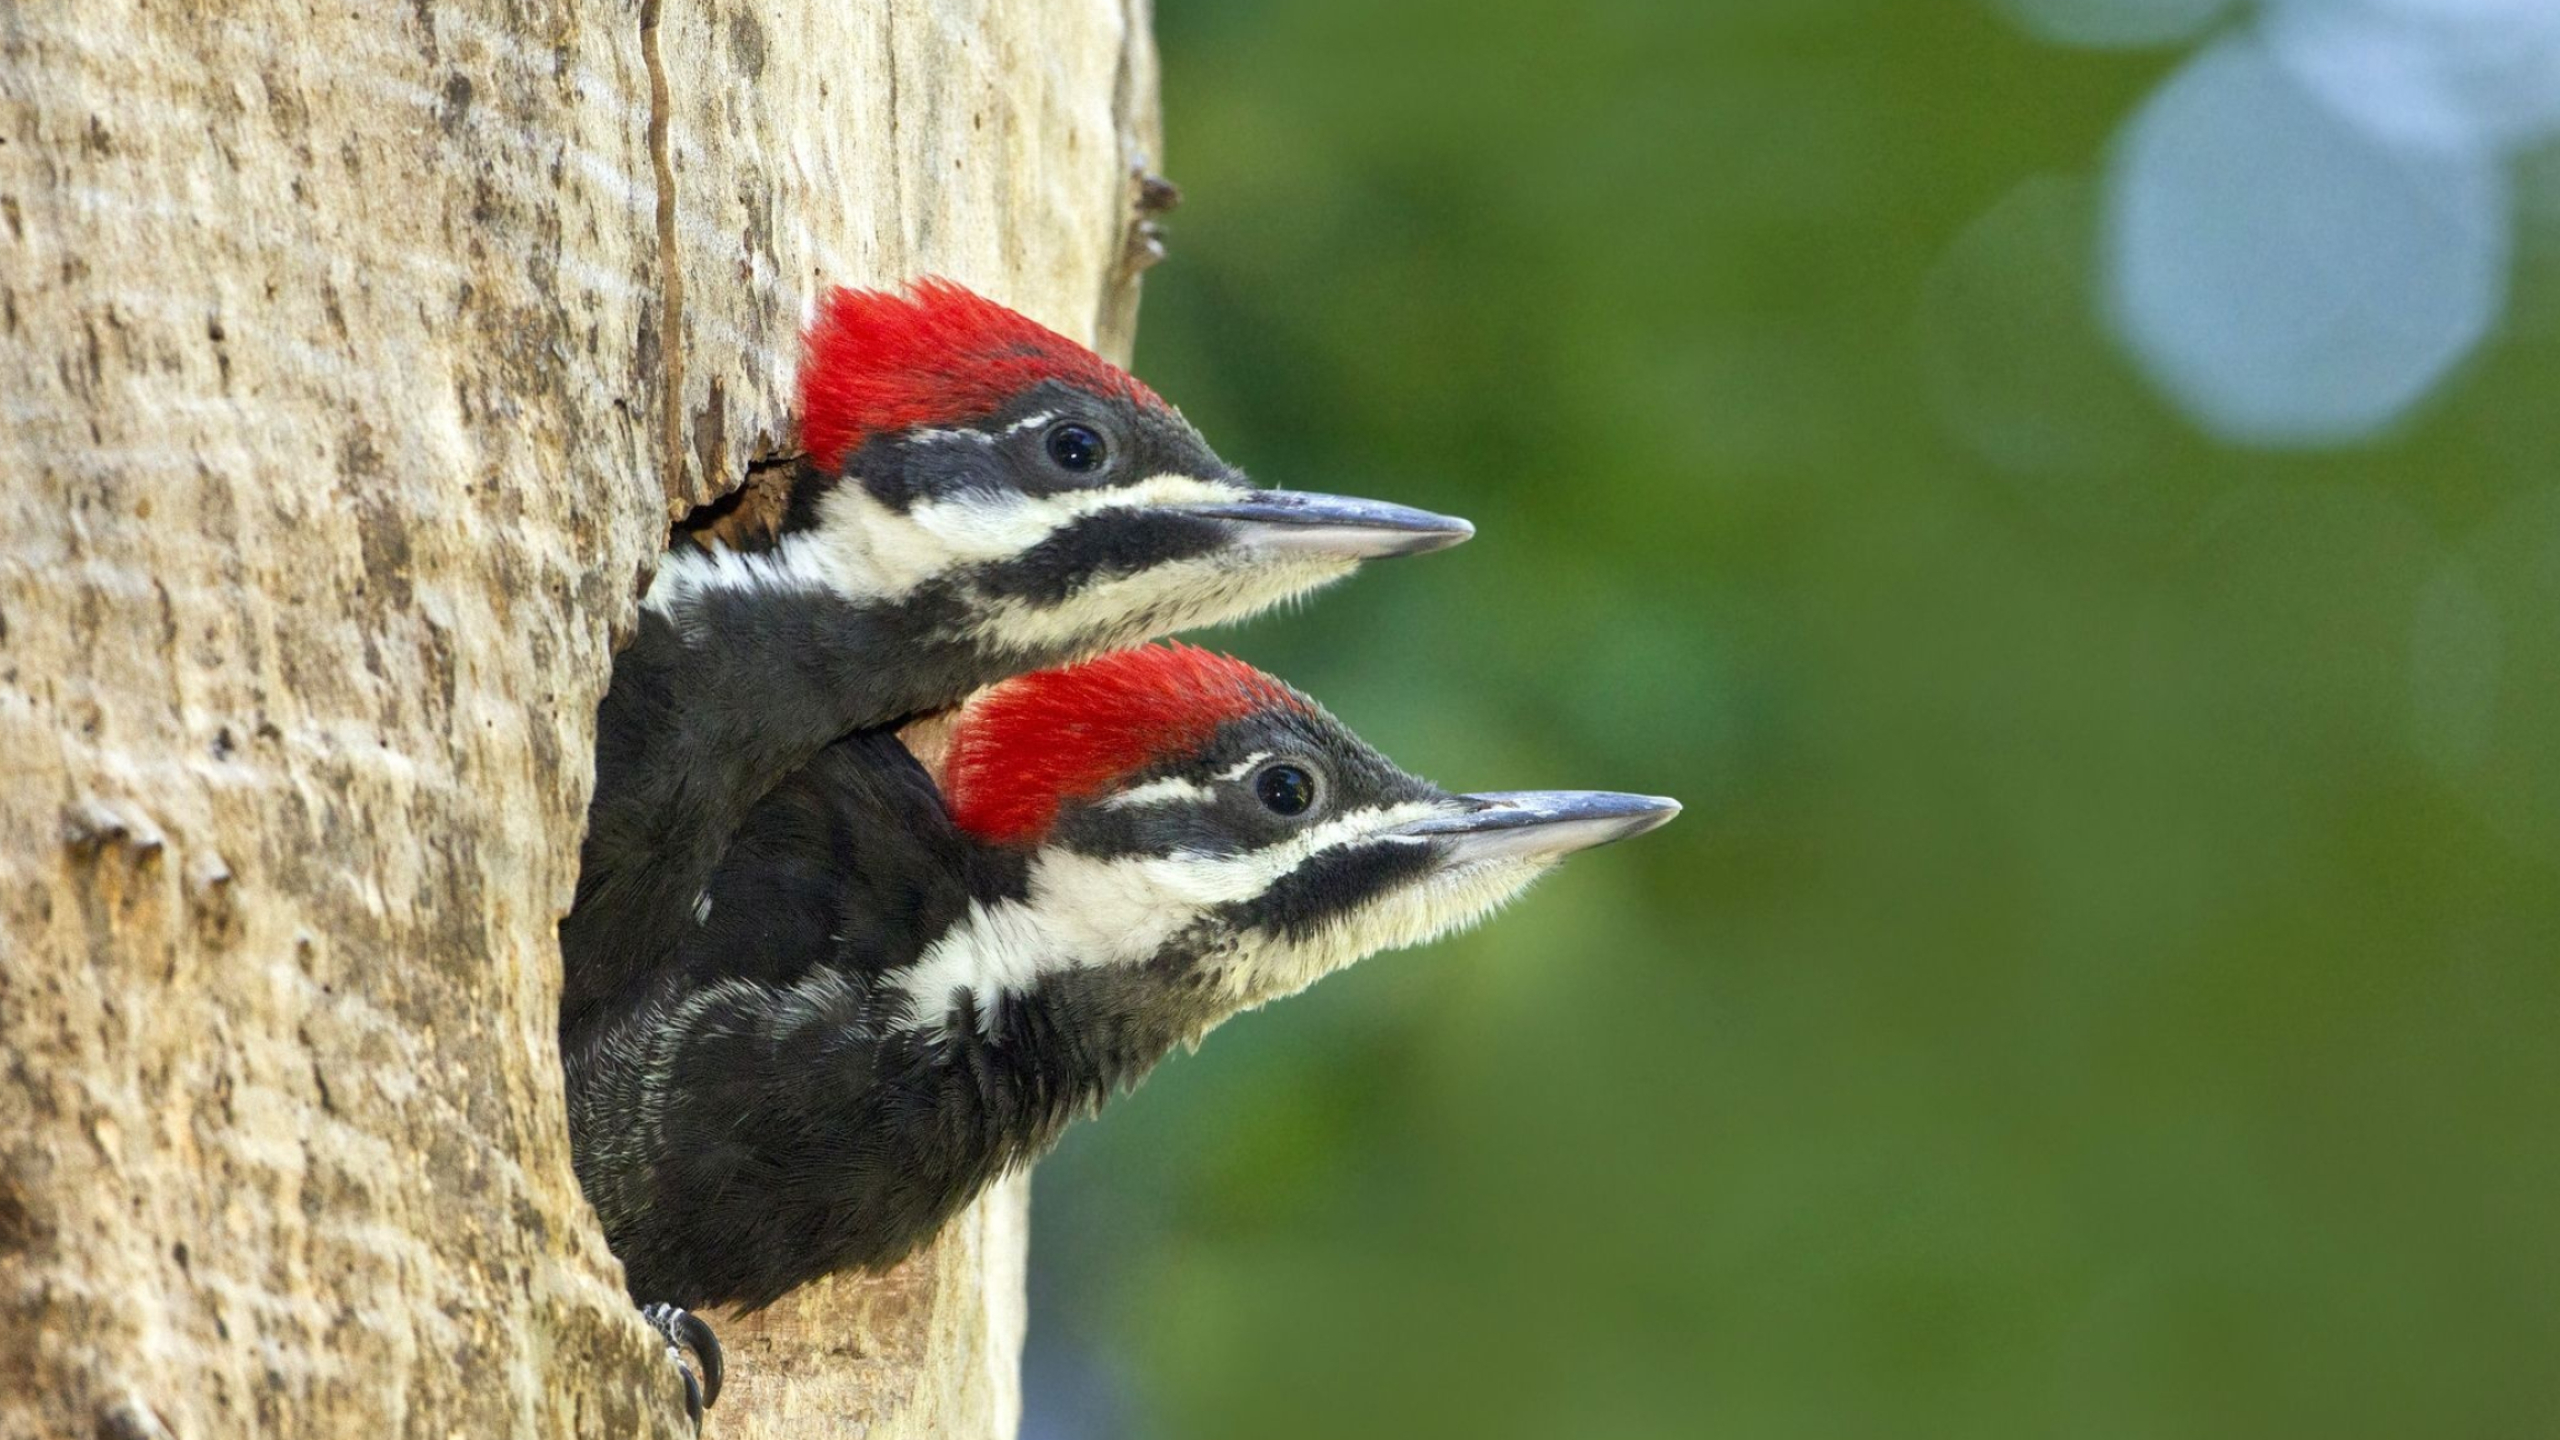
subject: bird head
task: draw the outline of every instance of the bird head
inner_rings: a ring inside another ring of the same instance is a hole
[[[1485,917],[1569,853],[1653,829],[1679,812],[1668,798],[1586,791],[1452,794],[1395,766],[1304,695],[1241,662],[1188,646],[1134,648],[1008,681],[978,695],[960,711],[939,766],[947,807],[962,832],[1023,857],[1019,893],[979,905],[894,981],[908,994],[912,1019],[927,1030],[998,1013],[1010,999],[1052,982],[1168,1017],[1176,1038],[1189,1039],[1238,1011],[1290,993],[1374,951],[1417,944]]]
[[[781,528],[805,573],[855,598],[925,603],[983,648],[1044,665],[1196,625],[1238,618],[1348,574],[1363,560],[1446,548],[1473,533],[1465,521],[1375,501],[1254,487],[1147,385],[1078,344],[958,285],[927,279],[904,294],[836,289],[824,299],[806,337],[800,396],[809,468]]]

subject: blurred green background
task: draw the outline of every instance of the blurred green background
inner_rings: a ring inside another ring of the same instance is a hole
[[[1216,639],[1316,693],[1387,753],[1454,788],[1607,787],[1677,794],[1689,809],[1668,831],[1576,860],[1484,930],[1366,964],[1226,1029],[1070,1138],[1036,1176],[1031,1440],[1289,1436],[2521,1436],[2560,1432],[2560,325],[2560,170],[2546,136],[2500,133],[2489,312],[2406,400],[2318,420],[2344,381],[2307,361],[2181,373],[2105,317],[2132,125],[2215,47],[2252,44],[2271,13],[2215,0],[2115,0],[2133,31],[2094,47],[2035,0],[1161,3],[1174,258],[1150,276],[1138,368],[1257,477],[1459,511],[1481,536],[1453,554],[1378,567],[1306,609]],[[2208,176],[2190,229],[2315,280],[2336,271],[2251,229],[2254,186]],[[2316,416],[2289,435],[2215,411],[2217,372]],[[2388,272],[2355,281],[2388,341],[2405,288]],[[2310,359],[2357,346],[2311,295]],[[2212,342],[2228,305],[2162,323]]]

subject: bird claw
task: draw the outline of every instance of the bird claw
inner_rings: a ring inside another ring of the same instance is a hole
[[[710,1326],[699,1317],[677,1306],[660,1303],[639,1307],[643,1320],[666,1341],[669,1358],[675,1363],[684,1382],[688,1415],[698,1433],[705,1409],[719,1399],[723,1381],[723,1359],[720,1344]]]
[[[689,1422],[698,1436],[702,1428],[705,1408],[702,1387],[693,1373],[685,1367],[675,1347],[669,1346],[668,1353],[671,1359],[675,1361],[684,1387],[686,1408]]]

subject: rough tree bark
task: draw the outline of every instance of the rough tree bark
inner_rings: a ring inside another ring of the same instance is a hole
[[[554,1029],[557,946],[589,784],[592,712],[668,521],[787,450],[795,332],[817,286],[948,273],[1073,334],[1124,344],[1143,247],[1136,172],[1156,142],[1147,0],[562,0],[429,6],[71,0],[0,6],[0,1436],[679,1435],[683,1423],[663,1357],[636,1323],[569,1167]],[[831,1284],[725,1330],[737,1373],[713,1435],[998,1435],[1014,1423],[1023,1236],[1018,1188],[974,1209],[934,1251],[885,1280]]]

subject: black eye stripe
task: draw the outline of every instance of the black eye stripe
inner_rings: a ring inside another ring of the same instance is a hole
[[[1400,886],[1428,875],[1436,862],[1430,846],[1360,842],[1319,852],[1274,882],[1266,891],[1225,911],[1224,919],[1237,929],[1260,929],[1301,942],[1321,932],[1326,925]]]
[[[1022,598],[1044,605],[1056,605],[1097,577],[1135,574],[1161,564],[1213,552],[1224,543],[1224,535],[1215,522],[1193,516],[1129,507],[1108,507],[1069,523],[1020,555],[983,567],[970,581],[977,590],[989,596]]]

